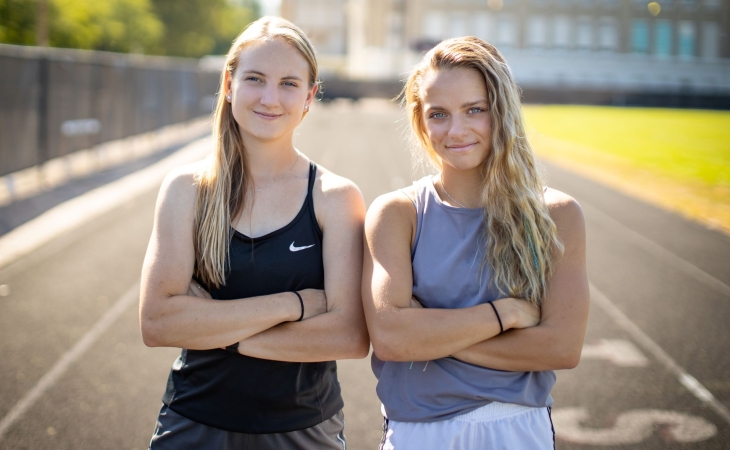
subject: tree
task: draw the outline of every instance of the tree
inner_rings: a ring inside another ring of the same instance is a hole
[[[50,42],[52,46],[124,52],[146,53],[156,47],[164,32],[164,26],[155,15],[149,0],[50,0]]]
[[[212,53],[221,54],[227,51],[232,41],[246,25],[259,16],[260,10],[257,0],[41,0],[47,2],[49,46],[121,52],[147,53],[176,56],[197,57]],[[0,42],[23,45],[37,45],[36,36],[38,0],[0,0]]]
[[[242,1],[218,0],[153,0],[154,10],[165,25],[165,33],[156,52],[163,54],[179,56],[198,57],[208,54],[221,54],[226,52],[235,38],[244,28],[248,24],[259,16],[259,7],[257,1],[247,0]]]
[[[0,0],[0,42],[21,45],[34,45],[36,37],[35,35],[36,13],[36,0]]]

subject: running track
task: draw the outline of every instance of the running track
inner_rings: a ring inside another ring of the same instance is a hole
[[[730,449],[730,286],[730,237],[630,198],[552,165],[546,165],[550,185],[575,197],[583,206],[588,232],[588,267],[592,290],[592,307],[583,359],[577,369],[558,372],[554,410],[559,448],[566,449]],[[143,180],[121,181],[102,192],[91,191],[78,199],[66,219],[39,219],[15,230],[22,238],[20,256],[0,258],[0,449],[147,449],[169,367],[179,351],[147,348],[142,344],[137,321],[138,277],[149,234],[159,177],[166,167],[152,168]],[[347,102],[316,106],[296,135],[297,146],[320,164],[357,182],[369,204],[377,195],[409,183],[414,175],[404,141],[406,123],[397,108],[365,100],[353,106]],[[345,397],[348,449],[376,449],[382,421],[368,359],[338,363]],[[199,142],[175,154],[178,163],[198,156],[207,144]],[[0,238],[0,253],[9,239]]]

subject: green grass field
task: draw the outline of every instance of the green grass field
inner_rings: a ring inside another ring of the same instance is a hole
[[[583,173],[620,190],[702,221],[707,224],[730,232],[730,112],[666,109],[577,106],[548,106],[528,105],[524,108],[530,140],[540,156]]]

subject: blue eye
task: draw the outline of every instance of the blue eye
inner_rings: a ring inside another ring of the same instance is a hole
[[[260,78],[254,76],[250,76],[245,78],[246,81],[260,81]]]
[[[484,111],[484,109],[479,107],[473,107],[468,110],[468,113],[472,114],[482,112]]]
[[[293,87],[297,87],[297,84],[293,82],[288,81],[288,82],[283,83],[287,86]]]
[[[444,113],[440,112],[435,112],[430,115],[429,118],[433,118],[438,119],[446,117],[446,116]]]

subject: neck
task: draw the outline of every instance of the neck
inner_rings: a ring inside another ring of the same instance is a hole
[[[447,192],[447,199],[449,195],[456,201],[462,205],[469,208],[479,208],[481,205],[481,198],[482,178],[478,168],[467,171],[456,170],[449,167],[445,167],[439,175],[439,179],[443,189]]]
[[[263,141],[248,137],[244,138],[244,145],[246,153],[249,172],[256,180],[260,179],[264,181],[289,170],[297,157],[297,152],[292,142],[291,136],[287,136],[273,141]]]

